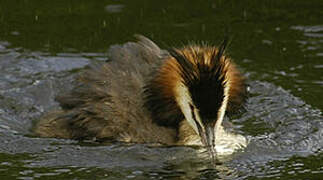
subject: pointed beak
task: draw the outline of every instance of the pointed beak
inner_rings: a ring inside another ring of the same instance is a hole
[[[204,132],[200,132],[202,142],[205,146],[207,150],[212,158],[212,159],[215,164],[215,157],[216,153],[215,144],[215,124],[213,123],[206,123],[204,129],[205,130]]]

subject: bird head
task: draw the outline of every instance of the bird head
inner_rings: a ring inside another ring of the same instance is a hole
[[[169,55],[164,62],[146,89],[147,107],[152,112],[154,121],[161,125],[170,126],[176,126],[184,118],[192,128],[200,136],[201,141],[211,154],[214,159],[215,152],[215,146],[216,132],[221,124],[225,114],[231,108],[240,105],[243,100],[242,96],[245,91],[243,79],[239,72],[229,58],[225,57],[226,40],[218,47],[204,45],[202,46],[188,46],[181,49],[174,49],[169,51]]]
[[[174,91],[175,99],[186,120],[200,137],[202,142],[214,158],[215,150],[216,129],[221,125],[228,103],[230,84],[228,77],[229,60],[224,55],[226,43],[225,41],[219,48],[192,46],[183,50],[175,50],[170,53],[176,62],[178,79],[177,83],[174,87]]]

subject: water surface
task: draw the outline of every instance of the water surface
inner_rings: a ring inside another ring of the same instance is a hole
[[[318,179],[323,176],[323,120],[322,116],[323,102],[323,60],[323,4],[321,0],[305,1],[298,0],[274,1],[259,1],[250,0],[242,2],[232,1],[158,1],[140,0],[136,1],[110,0],[101,1],[71,0],[66,1],[34,0],[2,0],[0,6],[0,176],[9,179],[63,179],[123,179],[127,178],[148,179],[224,179],[271,179],[275,178],[288,179]],[[250,144],[246,149],[222,160],[222,164],[213,169],[208,161],[199,156],[197,148],[191,147],[154,147],[150,145],[108,144],[103,145],[90,142],[29,137],[31,126],[43,113],[59,107],[54,99],[57,94],[67,91],[71,86],[74,77],[92,63],[104,63],[107,59],[107,50],[111,45],[120,44],[133,40],[133,34],[142,34],[152,39],[163,48],[178,46],[192,42],[206,42],[216,45],[222,41],[225,32],[229,32],[232,40],[228,52],[249,79],[250,97],[246,106],[247,112],[232,119],[237,131],[250,139]]]

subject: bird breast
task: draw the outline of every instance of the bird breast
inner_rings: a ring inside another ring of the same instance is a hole
[[[215,148],[218,155],[229,155],[240,149],[242,149],[246,147],[248,143],[248,140],[244,136],[226,131],[223,127],[224,126],[220,126],[217,131],[215,137],[216,137],[215,144]],[[180,125],[179,134],[179,138],[178,145],[197,146],[204,146],[201,141],[201,139],[197,133],[196,135],[196,133],[187,122],[188,121],[182,121]]]

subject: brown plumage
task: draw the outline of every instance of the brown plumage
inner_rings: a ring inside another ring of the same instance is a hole
[[[57,98],[62,110],[53,111],[46,115],[36,124],[34,131],[38,136],[49,137],[79,139],[88,139],[95,138],[102,141],[107,140],[140,143],[159,143],[168,145],[183,144],[192,144],[191,139],[201,140],[206,147],[219,140],[212,137],[213,132],[220,140],[222,135],[217,135],[222,129],[221,123],[225,112],[230,113],[240,109],[245,99],[245,90],[244,79],[232,61],[224,55],[226,43],[224,43],[218,48],[211,46],[201,46],[193,45],[178,49],[167,51],[162,50],[150,40],[142,36],[138,36],[139,41],[135,43],[131,42],[121,46],[114,46],[109,49],[110,61],[101,66],[95,66],[81,74],[78,78],[76,87],[70,92]],[[212,134],[206,131],[210,125]]]

